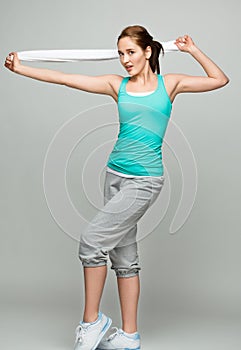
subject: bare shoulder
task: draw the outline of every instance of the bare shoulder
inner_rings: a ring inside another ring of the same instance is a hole
[[[123,76],[112,74],[110,75],[108,75],[108,77],[109,83],[113,91],[113,96],[112,96],[117,102],[118,93],[120,86],[121,83],[123,79]]]
[[[168,73],[168,74],[163,75],[164,82],[166,90],[172,102],[176,96],[178,92],[178,86],[181,81],[185,75],[183,74]]]
[[[178,82],[186,75],[182,74],[169,73],[164,75],[163,76],[166,87],[167,85],[169,86],[170,84],[170,86],[178,84]]]
[[[109,82],[112,86],[112,87],[116,88],[116,86],[118,91],[119,84],[120,86],[122,79],[123,81],[123,76],[112,74],[109,75],[107,75],[107,76],[109,80]]]

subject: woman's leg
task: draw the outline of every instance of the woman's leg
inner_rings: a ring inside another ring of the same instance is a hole
[[[125,332],[129,333],[133,333],[137,331],[137,319],[138,303],[140,291],[140,286],[139,275],[131,277],[124,278],[126,277],[117,277],[118,288],[120,301],[121,310],[122,318],[122,328]]]
[[[107,272],[107,267],[105,264],[104,266],[90,267],[84,267],[84,272],[85,294],[85,303],[83,319],[84,322],[94,322],[98,317],[99,308],[102,295],[106,278]]]
[[[130,237],[130,232],[136,233],[136,224],[146,211],[151,204],[157,197],[163,185],[163,181],[159,180],[145,179],[147,180],[122,178],[113,174],[109,173],[106,178],[105,185],[105,204],[103,209],[97,213],[88,226],[86,231],[82,235],[80,239],[79,252],[79,256],[85,268],[86,297],[85,318],[86,322],[95,317],[98,310],[106,276],[106,267],[108,252],[113,263],[113,254],[116,255],[117,262],[114,267],[119,278],[127,278],[137,276],[139,268],[136,253],[136,237]],[[123,318],[127,323],[126,312],[127,294],[132,294],[132,308],[134,311],[134,315],[132,319],[136,318],[137,301],[139,296],[139,281],[137,278],[126,282],[120,280],[120,291],[121,301],[123,308]],[[125,245],[125,254],[123,254],[119,251]],[[124,258],[123,264],[119,260]],[[133,329],[133,321],[129,321],[132,325]],[[126,250],[130,250],[130,255]],[[125,283],[125,288],[121,287]],[[125,294],[124,288],[128,293]]]
[[[138,252],[138,248],[136,240],[137,230],[137,224],[131,228],[126,236],[122,240],[119,245],[109,252],[110,259],[112,263],[111,269],[114,269],[117,277],[118,290],[121,310],[122,324],[122,328],[125,332],[129,333],[133,333],[137,331],[137,317],[138,305],[140,290],[139,271],[140,269]]]
[[[82,350],[95,349],[102,339],[105,334],[108,330],[112,322],[112,320],[103,313],[99,311],[99,307],[102,294],[106,277],[106,265],[100,265],[98,266],[92,266],[84,267],[85,296],[85,306],[83,320],[79,322],[75,330],[75,339],[74,350]]]

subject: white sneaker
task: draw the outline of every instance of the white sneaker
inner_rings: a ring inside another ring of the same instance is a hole
[[[106,339],[101,341],[98,346],[96,350],[140,350],[140,336],[138,332],[131,334],[129,334],[125,332],[121,329],[115,328],[113,329],[116,329],[116,332],[112,334]]]
[[[102,313],[100,312],[99,311],[98,318],[95,322],[91,323],[87,323],[81,322],[77,327],[75,331],[76,337],[75,341],[74,350],[92,350],[96,349],[97,346],[109,328],[112,322],[113,321]]]

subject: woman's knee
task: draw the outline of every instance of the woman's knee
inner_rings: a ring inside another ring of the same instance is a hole
[[[125,246],[117,247],[110,251],[109,254],[112,265],[111,267],[115,272],[117,277],[132,277],[139,274],[139,271],[141,268],[139,264],[139,258],[137,248],[137,244],[136,242]]]
[[[83,266],[87,267],[102,266],[107,264],[108,255],[108,251],[104,247],[100,247],[90,241],[86,239],[86,237],[85,232],[81,237],[79,243],[79,247],[78,256],[83,265]]]

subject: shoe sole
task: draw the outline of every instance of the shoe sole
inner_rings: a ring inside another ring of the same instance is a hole
[[[134,349],[132,348],[133,349],[127,348],[121,348],[117,350],[140,350],[140,347]]]
[[[107,319],[106,323],[103,328],[100,334],[98,339],[97,340],[96,344],[92,348],[91,350],[95,350],[103,337],[108,330],[112,323],[112,320],[111,319],[107,317]]]
[[[119,348],[115,350],[140,350],[140,347],[134,349],[132,348],[133,349],[127,348]],[[97,347],[97,349],[95,350],[100,350],[102,349]],[[113,350],[114,350],[114,349],[113,348]]]
[[[127,348],[119,348],[116,350],[140,350],[140,347],[134,349],[132,348],[133,349]]]

